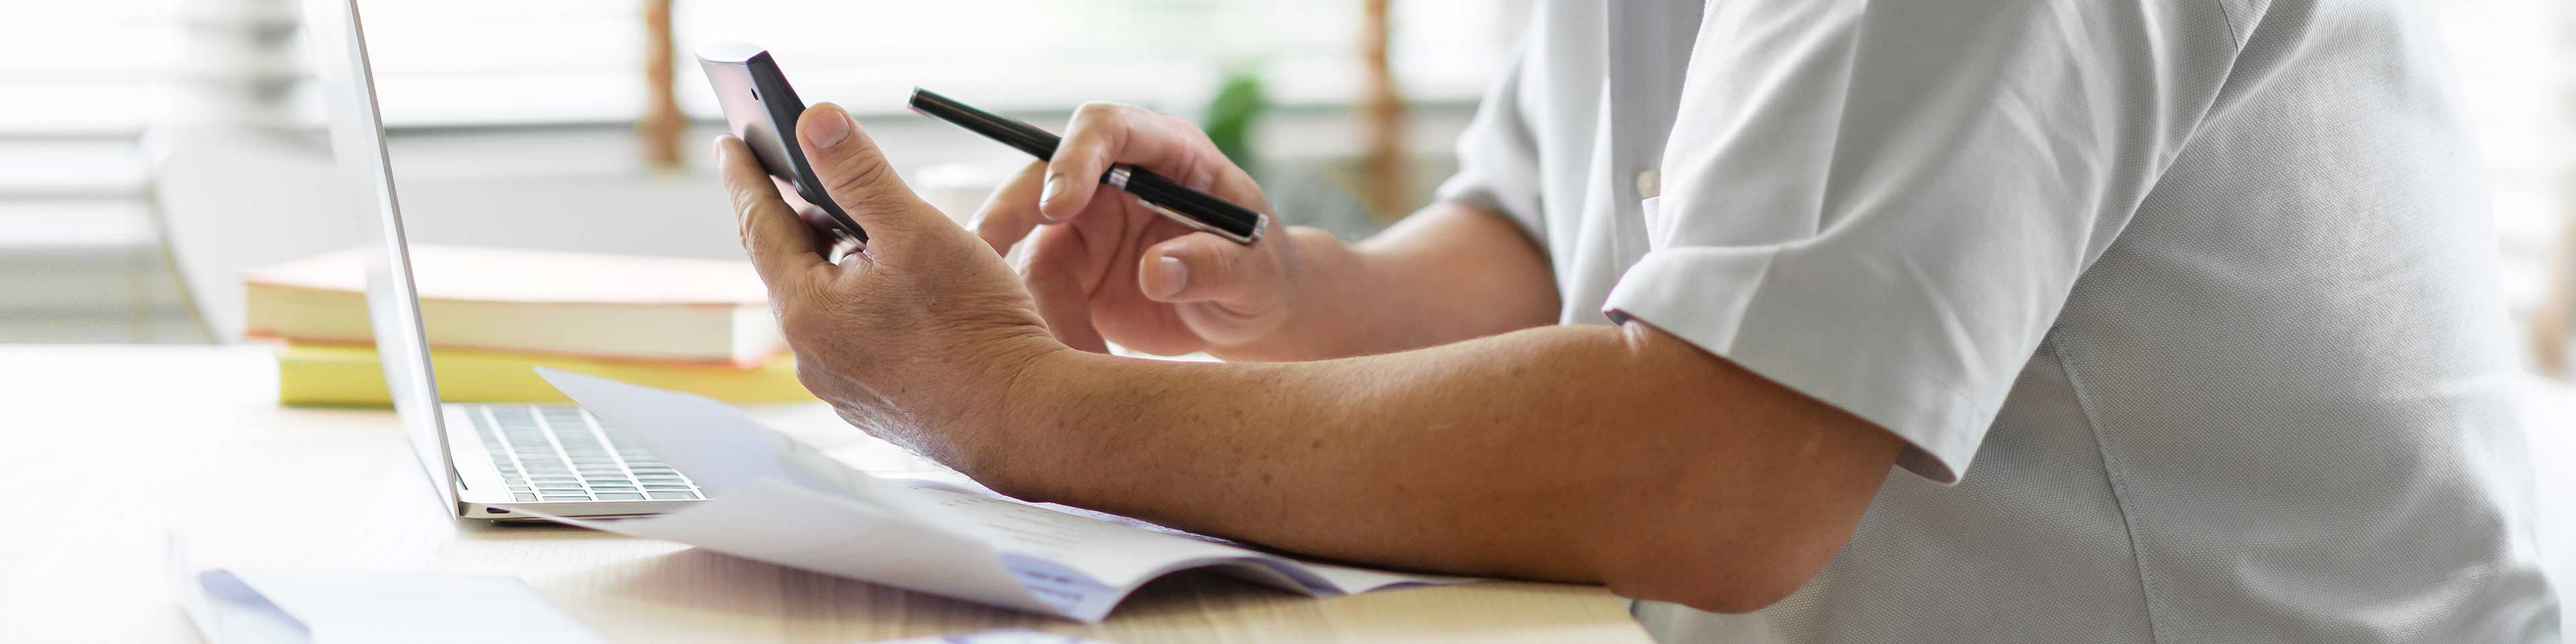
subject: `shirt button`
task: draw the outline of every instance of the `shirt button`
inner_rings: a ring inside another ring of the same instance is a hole
[[[1658,196],[1660,187],[1659,174],[1656,170],[1647,170],[1636,173],[1634,182],[1635,188],[1640,198],[1654,198]]]

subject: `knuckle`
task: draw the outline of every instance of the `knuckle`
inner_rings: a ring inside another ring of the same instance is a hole
[[[1230,284],[1241,282],[1245,276],[1236,257],[1221,250],[1210,254],[1203,263],[1211,281]]]
[[[1085,102],[1076,108],[1073,120],[1078,124],[1109,124],[1123,117],[1127,111],[1139,109],[1132,106],[1119,103],[1102,101]]]
[[[1185,117],[1175,114],[1157,114],[1158,119],[1171,131],[1177,133],[1194,144],[1206,147],[1213,148],[1213,141],[1197,123]]]
[[[898,192],[890,188],[896,180],[892,167],[881,158],[870,156],[852,157],[839,164],[842,170],[833,178],[826,181],[825,191],[846,210],[873,210],[896,202]]]
[[[737,202],[734,206],[732,214],[737,221],[737,234],[743,234],[749,232],[749,223],[753,215],[753,211],[748,204]]]
[[[733,208],[737,217],[748,217],[752,212],[757,200],[753,192],[747,187],[742,185],[737,181],[727,181],[727,194],[730,204]]]
[[[773,311],[782,335],[792,340],[799,341],[811,337],[811,324],[805,321],[799,308],[784,299],[773,303]]]
[[[809,344],[831,338],[830,316],[827,311],[816,310],[806,292],[806,286],[800,283],[789,282],[772,285],[772,309],[782,334],[796,344]]]
[[[1090,102],[1077,108],[1068,131],[1068,142],[1093,156],[1106,156],[1120,142],[1124,141],[1139,123],[1148,121],[1157,115],[1140,107],[1112,102]]]

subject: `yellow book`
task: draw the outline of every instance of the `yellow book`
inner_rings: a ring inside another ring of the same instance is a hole
[[[434,347],[553,354],[626,360],[710,363],[749,368],[767,363],[786,352],[786,341],[774,323],[765,288],[747,261],[630,256],[511,249],[412,245],[409,250],[426,340]],[[373,339],[360,252],[345,251],[246,271],[243,276],[246,336],[316,343],[367,344]]]
[[[532,371],[538,365],[651,387],[684,391],[734,403],[788,403],[816,401],[797,379],[792,355],[783,354],[750,369],[710,364],[606,360],[553,355],[433,348],[432,361],[441,400],[445,402],[570,402],[566,397]],[[390,401],[376,351],[372,346],[288,343],[278,347],[280,404],[291,405],[387,405]]]

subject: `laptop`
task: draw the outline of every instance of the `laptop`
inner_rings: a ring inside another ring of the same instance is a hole
[[[587,517],[650,515],[685,507],[706,497],[692,479],[574,405],[440,403],[437,394],[414,283],[366,46],[356,0],[305,0],[307,34],[322,81],[338,183],[377,230],[381,242],[365,245],[367,298],[375,340],[393,406],[430,481],[454,516],[473,519],[532,520],[536,517],[497,506],[513,505],[560,516]]]

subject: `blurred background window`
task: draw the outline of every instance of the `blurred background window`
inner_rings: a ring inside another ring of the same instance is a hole
[[[294,4],[262,1],[84,0],[77,2],[28,1],[0,3],[0,342],[155,342],[203,340],[173,276],[148,205],[148,176],[138,137],[154,124],[207,121],[277,126],[285,117],[286,96],[302,76]]]
[[[436,242],[713,257],[737,253],[701,151],[719,119],[688,50],[706,39],[744,40],[772,48],[809,100],[834,100],[857,110],[919,188],[963,212],[997,174],[1022,161],[988,143],[923,123],[895,107],[915,84],[1051,126],[1084,100],[1124,101],[1197,118],[1230,135],[1289,220],[1362,236],[1418,202],[1450,166],[1449,145],[1527,21],[1526,1],[1415,0],[1276,3],[1230,0],[912,2],[791,0],[548,0],[363,0],[405,204],[421,237]],[[316,103],[294,0],[86,0],[1,2],[0,7],[0,342],[195,342],[228,340],[222,307],[239,296],[232,275],[245,266],[350,244],[332,225],[349,217],[308,192],[321,168]],[[2480,137],[2512,305],[2538,355],[2562,355],[2567,325],[2552,319],[2576,307],[2564,267],[2576,233],[2576,7],[2561,0],[2457,0],[2424,3],[2446,35],[2467,118]],[[663,41],[674,46],[668,92],[656,86],[647,60]],[[667,8],[667,41],[652,29],[654,7]],[[673,108],[662,126],[650,126],[663,100]]]
[[[589,0],[361,0],[405,208],[415,232],[430,241],[689,256],[737,254],[702,149],[722,121],[689,53],[695,43],[719,39],[755,42],[775,52],[809,101],[835,100],[861,114],[904,168],[957,195],[986,188],[1016,160],[1007,149],[924,124],[899,108],[905,91],[920,84],[1049,126],[1085,100],[1121,101],[1234,125],[1234,152],[1282,161],[1273,194],[1307,192],[1360,236],[1390,215],[1366,212],[1349,177],[1363,174],[1327,161],[1372,148],[1363,130],[1403,139],[1389,148],[1428,165],[1400,190],[1416,202],[1445,169],[1448,145],[1526,21],[1525,2],[1448,1],[1281,3],[1222,0],[998,1],[981,3]],[[225,309],[237,306],[239,269],[357,243],[328,199],[312,191],[328,164],[297,0],[87,0],[0,3],[0,188],[0,342],[197,342],[234,340]],[[1383,89],[1407,109],[1388,114],[1416,128],[1368,128],[1354,109]],[[657,43],[675,44],[668,89],[656,87],[647,61]],[[665,101],[677,109],[669,132],[638,132],[637,123]],[[1376,87],[1366,39],[1379,34],[1391,85]],[[1226,88],[1251,101],[1212,102]],[[654,31],[657,9],[669,33]],[[667,138],[677,152],[653,152]]]
[[[991,0],[971,3],[778,0],[675,2],[672,25],[682,58],[676,97],[689,118],[722,117],[688,55],[692,44],[713,39],[748,41],[772,50],[804,94],[834,97],[860,111],[900,112],[904,91],[922,84],[996,110],[1050,110],[1097,99],[1180,108],[1206,101],[1231,68],[1258,70],[1275,104],[1345,106],[1364,82],[1357,56],[1365,3],[1154,0]],[[626,122],[639,117],[647,87],[637,68],[647,55],[636,0],[375,0],[364,3],[371,45],[377,54],[385,116],[390,126],[464,126]],[[1388,5],[1400,32],[1389,52],[1410,97],[1430,101],[1473,101],[1516,38],[1522,3],[1485,0],[1408,0]],[[640,98],[603,103],[604,96]]]

